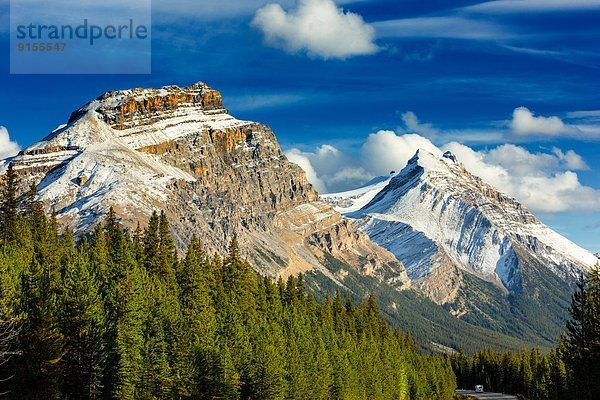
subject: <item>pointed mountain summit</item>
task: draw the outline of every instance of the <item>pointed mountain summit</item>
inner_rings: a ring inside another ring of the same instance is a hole
[[[596,257],[544,225],[518,201],[503,193],[467,171],[454,154],[448,152],[438,156],[421,149],[408,161],[404,169],[390,178],[387,183],[344,202],[348,197],[344,194],[325,195],[323,199],[333,204],[374,241],[392,252],[403,262],[414,285],[431,299],[447,308],[453,314],[507,332],[517,328],[536,335],[556,334],[562,326],[573,282],[581,271],[585,272],[598,262]],[[540,310],[545,310],[548,317],[537,326],[529,326]],[[363,204],[358,210],[355,205]]]

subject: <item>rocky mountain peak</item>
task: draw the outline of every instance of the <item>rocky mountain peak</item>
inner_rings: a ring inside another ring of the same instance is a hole
[[[432,160],[435,160],[437,158],[434,154],[429,151],[422,148],[420,148],[416,150],[415,154],[411,157],[407,163],[407,166],[414,165],[414,164],[423,165],[423,164],[427,165],[427,163],[432,162],[436,162]]]
[[[190,86],[181,88],[175,85],[166,86],[159,89],[147,88],[138,88],[107,92],[73,112],[67,124],[70,124],[90,111],[96,112],[101,120],[105,121],[114,129],[122,130],[141,123],[152,123],[159,115],[183,109],[202,111],[206,113],[227,113],[223,106],[221,94],[201,81]]]
[[[451,161],[456,164],[458,163],[458,161],[455,155],[450,151],[446,151],[443,155],[442,157],[443,157]]]
[[[405,171],[414,169],[415,167],[419,167],[426,172],[430,171],[440,173],[459,173],[463,171],[464,167],[453,153],[449,151],[442,154],[441,153],[433,153],[425,149],[420,148],[416,152],[414,156],[409,160],[404,170]]]

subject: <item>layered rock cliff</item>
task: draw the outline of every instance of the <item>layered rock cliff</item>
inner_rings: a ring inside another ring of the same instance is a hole
[[[281,150],[273,132],[265,125],[233,118],[223,106],[221,94],[201,82],[185,88],[170,86],[159,89],[137,89],[108,92],[73,112],[67,123],[14,158],[3,163],[0,172],[11,161],[20,173],[23,185],[38,183],[39,197],[49,211],[54,209],[61,224],[81,233],[90,229],[113,207],[124,226],[134,229],[140,221],[143,225],[154,210],[164,210],[169,218],[179,248],[184,250],[193,234],[201,238],[208,250],[223,252],[228,242],[236,235],[251,261],[260,272],[273,276],[318,270],[343,286],[343,282],[329,273],[324,262],[325,255],[333,256],[363,274],[392,282],[399,290],[410,285],[403,266],[392,254],[370,241],[367,236],[349,224],[330,206],[319,202],[317,194],[300,168],[289,162]]]

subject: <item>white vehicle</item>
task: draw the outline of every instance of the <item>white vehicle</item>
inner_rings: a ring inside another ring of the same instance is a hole
[[[475,387],[475,391],[479,393],[483,393],[484,391],[483,385],[476,385]]]

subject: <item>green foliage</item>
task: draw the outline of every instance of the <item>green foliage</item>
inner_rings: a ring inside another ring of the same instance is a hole
[[[19,204],[18,197],[18,176],[12,163],[10,163],[4,176],[4,183],[2,186],[0,193],[0,240],[7,242],[13,241],[17,237],[18,211]]]
[[[145,231],[139,229],[131,235],[122,229],[112,209],[103,224],[76,243],[70,231],[58,234],[55,219],[47,219],[34,201],[18,205],[13,216],[10,203],[4,214],[15,220],[11,226],[3,219],[0,226],[15,230],[0,243],[0,328],[6,327],[9,335],[0,338],[2,361],[0,366],[1,392],[14,399],[105,398],[132,399],[350,399],[451,399],[456,383],[449,361],[439,356],[422,354],[410,335],[391,330],[381,316],[374,295],[367,293],[359,303],[337,291],[319,303],[308,292],[304,276],[290,277],[285,283],[258,276],[243,257],[234,239],[225,258],[207,256],[196,238],[192,239],[184,259],[178,258],[164,213],[153,215]],[[14,196],[7,194],[9,204]]]

